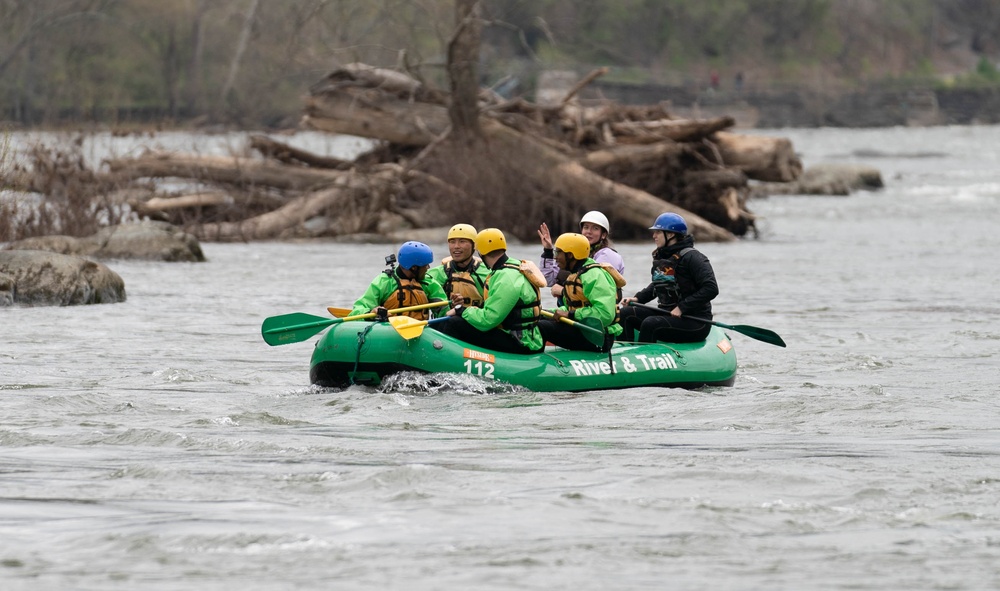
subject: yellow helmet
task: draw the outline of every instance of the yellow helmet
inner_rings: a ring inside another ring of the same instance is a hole
[[[571,255],[578,260],[583,260],[589,257],[591,248],[589,241],[586,237],[578,233],[565,233],[560,235],[554,243],[554,247],[563,252]]]
[[[455,224],[449,231],[447,235],[447,240],[456,239],[456,238],[465,239],[475,243],[477,236],[477,230],[472,225],[466,224]]]
[[[476,248],[481,255],[486,255],[497,250],[506,250],[507,246],[504,235],[499,229],[493,228],[488,228],[481,231],[476,235],[475,242]]]

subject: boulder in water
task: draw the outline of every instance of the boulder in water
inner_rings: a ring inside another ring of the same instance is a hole
[[[0,306],[20,305],[31,306],[54,305],[58,306],[123,302],[126,298],[124,282],[119,275],[104,265],[81,257],[43,251],[27,250],[0,250]]]
[[[198,241],[195,237],[168,223],[152,221],[144,221],[139,223],[111,226],[102,229],[92,236],[84,238],[57,235],[30,238],[10,243],[5,248],[9,250],[37,250],[102,259],[134,259],[170,262],[204,262],[205,258]]]

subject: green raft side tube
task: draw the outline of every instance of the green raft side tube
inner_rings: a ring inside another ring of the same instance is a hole
[[[369,322],[350,322],[332,326],[317,342],[310,363],[310,382],[323,387],[347,388],[351,383],[376,386],[388,375],[403,371],[464,373],[521,386],[536,392],[565,392],[653,386],[691,388],[706,386],[732,386],[737,370],[736,352],[729,337],[720,327],[713,327],[705,341],[696,343],[615,343],[610,356],[604,353],[572,351],[550,346],[542,353],[526,355],[504,353],[473,347],[428,327],[420,336],[409,340],[403,339],[389,323]]]

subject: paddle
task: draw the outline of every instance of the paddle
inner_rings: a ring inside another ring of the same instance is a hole
[[[389,319],[390,324],[402,338],[409,340],[417,337],[421,335],[426,325],[446,320],[452,317],[442,317],[427,321],[423,321],[407,316],[394,316]]]
[[[405,312],[430,308],[440,307],[448,304],[450,302],[446,301],[433,302],[426,304],[417,305],[406,307],[387,310],[390,315],[403,313]],[[349,308],[327,307],[328,311],[335,317],[349,317],[353,309]]]
[[[706,319],[685,315],[682,317],[717,326],[735,331],[757,340],[781,347],[786,347],[785,343],[779,335],[770,330],[748,325],[731,325]],[[632,301],[628,304],[653,310],[663,314],[671,313],[657,306]]]
[[[587,341],[598,347],[603,347],[605,339],[605,332],[602,325],[600,329],[587,323],[593,321],[600,326],[600,321],[596,318],[587,318],[580,321],[575,321],[567,317],[560,317],[559,320],[569,325],[574,326],[583,331],[583,334]],[[549,318],[555,318],[554,314],[546,310],[541,310],[541,314]]]
[[[293,313],[284,315],[266,318],[262,325],[262,335],[266,343],[272,346],[301,342],[317,334],[328,326],[342,322],[376,317],[376,313],[370,313],[331,319],[303,313]]]

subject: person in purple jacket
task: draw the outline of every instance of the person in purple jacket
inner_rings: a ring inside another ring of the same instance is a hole
[[[624,275],[625,269],[623,258],[612,248],[610,238],[610,224],[607,217],[599,211],[590,211],[583,215],[580,221],[580,233],[586,237],[591,245],[590,258],[599,263],[607,263],[616,269],[620,274]],[[543,222],[540,226],[538,232],[543,249],[539,266],[551,289],[552,295],[558,299],[561,298],[564,283],[567,273],[560,273],[559,267],[554,258],[553,243],[548,226]]]

